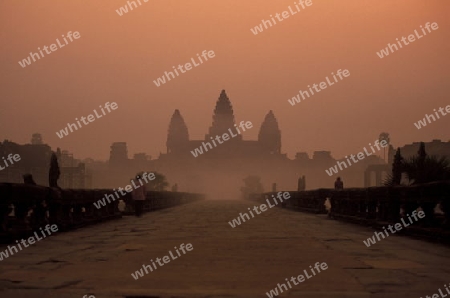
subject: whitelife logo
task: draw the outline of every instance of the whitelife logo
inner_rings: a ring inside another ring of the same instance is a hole
[[[131,276],[136,280],[139,278],[144,276],[144,269],[145,271],[145,275],[149,273],[148,269],[151,272],[158,269],[155,263],[152,258],[151,262],[153,264],[151,265],[143,265],[141,269],[139,271],[135,271],[135,273],[131,273]],[[184,256],[187,252],[194,250],[193,249],[193,245],[190,243],[186,244],[182,243],[179,248],[183,253]],[[170,262],[170,259],[168,255],[164,256],[164,257],[155,259],[159,266],[161,267]],[[179,252],[177,247],[174,247],[178,257],[174,256],[174,255],[170,249],[169,254],[173,261],[174,260],[181,256],[180,252]]]
[[[350,76],[350,72],[346,69],[342,71],[340,68],[338,71],[337,69],[336,75],[332,71],[332,75],[334,79],[334,82],[330,81],[330,80],[327,75],[326,79],[326,83],[325,81],[321,82],[318,84],[312,84],[312,88],[309,84],[307,87],[309,88],[310,93],[307,92],[309,91],[304,91],[300,90],[298,95],[297,95],[291,98],[293,99],[288,99],[288,102],[293,106],[297,103],[301,102],[300,96],[302,97],[303,101],[306,99],[305,94],[309,99],[309,97],[314,95],[315,94],[313,90],[313,89],[318,93],[323,90],[324,90],[329,86],[331,86],[337,83]],[[340,79],[339,81],[336,77],[337,75]]]
[[[5,169],[9,166],[14,164],[13,159],[16,163],[17,162],[21,160],[21,158],[19,154],[14,154],[10,153],[7,158],[7,159],[6,161],[4,156],[2,157],[5,167],[2,167],[0,164],[0,171]],[[9,165],[7,161],[7,160],[9,161]]]
[[[289,11],[284,11],[281,13],[276,13],[275,16],[279,22],[280,22],[304,10],[308,7],[312,5],[312,0],[300,0],[297,2],[299,3],[295,2],[294,3],[296,9],[292,9],[291,5],[288,7]],[[263,32],[264,30],[269,28],[277,24],[277,23],[273,15],[270,15],[272,22],[269,20],[265,20],[263,19],[261,24],[250,29],[253,34],[256,35]],[[299,6],[299,4],[302,8],[301,10]],[[270,27],[267,26],[269,25]]]
[[[439,295],[436,293],[429,296],[430,295],[426,295],[425,298],[443,298],[448,296],[448,295],[443,293],[441,288],[438,289]],[[444,286],[448,294],[450,294],[450,290],[445,283]],[[422,296],[419,298],[423,298]]]
[[[389,49],[393,54],[394,52],[394,48],[396,52],[397,51],[402,48],[403,48],[402,44],[398,38],[396,38],[396,39],[398,46],[394,43],[392,44],[388,43],[387,47],[379,52],[376,52],[380,59],[384,58],[384,57],[389,55]],[[411,34],[406,38],[407,37],[402,36],[401,40],[405,46],[408,45],[416,40],[416,36],[418,40],[419,39],[426,35],[427,35],[427,33],[424,28],[420,26],[424,35],[420,35],[415,29],[414,32],[416,34]],[[425,25],[426,30],[427,29],[428,33],[432,33],[431,32],[430,28],[434,30],[436,30],[439,28],[437,23],[435,22],[431,24],[428,21]],[[409,43],[405,40],[408,39]]]
[[[274,207],[278,204],[276,199],[276,198],[277,198],[279,199],[280,203],[283,203],[283,199],[287,201],[290,197],[290,193],[288,192],[277,192],[277,197],[275,198],[273,194],[272,193],[272,198],[275,205],[271,205],[269,199],[266,199],[267,204],[270,208]],[[234,228],[239,225],[241,225],[241,220],[242,218],[242,223],[246,222],[245,218],[250,219],[250,216],[246,213],[244,212],[243,214],[239,212],[239,217],[231,220],[233,221],[228,222],[231,227]],[[266,204],[261,204],[258,211],[258,206],[253,206],[253,211],[258,215],[267,210],[268,210]],[[251,218],[254,218],[254,215],[250,208],[248,208],[249,212],[250,213],[252,217]]]
[[[362,152],[357,153],[356,155],[352,154],[351,154],[349,159],[348,156],[344,156],[349,166],[353,165],[350,161],[350,159],[355,163],[356,163],[360,160],[362,160],[367,156],[369,156],[376,152],[371,143],[369,143],[370,148],[372,149],[372,153],[369,153],[366,148],[366,147],[363,148],[366,155]],[[342,171],[342,170],[347,168],[347,164],[343,161],[337,161],[337,165],[333,167],[331,167],[327,170],[325,170],[328,175],[331,176],[338,173],[339,169]],[[387,147],[388,145],[387,141],[383,140],[380,142],[379,140],[375,140],[374,145],[378,150],[382,150],[381,149],[379,145],[383,148]],[[356,158],[354,157],[358,157],[358,161]],[[344,168],[342,166],[343,164]]]
[[[278,283],[276,288],[273,289],[268,292],[266,292],[266,295],[270,298],[276,297],[282,293],[283,293],[283,287],[285,291],[287,291],[289,285],[289,289],[292,289],[291,283],[289,282],[288,278],[285,278],[287,285],[284,283]],[[323,263],[316,262],[313,269],[313,266],[309,266],[312,276],[307,273],[306,268],[303,272],[307,278],[308,280],[317,274],[321,273],[321,270],[324,271],[328,269],[328,266],[326,262],[321,262]],[[297,277],[293,276],[289,279],[294,285],[298,285],[306,280],[304,276],[300,274]]]
[[[238,134],[233,134],[233,133],[230,127],[227,131],[231,134],[230,135],[227,134],[229,133],[224,133],[220,136],[216,134],[215,139],[219,144],[223,144],[224,142],[229,140],[231,135],[231,139],[237,136],[241,133],[238,128],[236,124],[235,123],[235,128]],[[194,151],[190,151],[193,156],[196,157],[204,153],[203,148],[205,149],[205,154],[208,150],[208,145],[210,150],[213,149],[212,145],[208,142],[202,142],[202,146],[199,147],[194,149]],[[241,121],[239,125],[239,126],[244,133],[246,130],[245,128],[249,129],[253,127],[252,123],[250,121],[246,121],[244,126],[244,121]],[[218,146],[215,142],[213,137],[211,137],[211,140],[214,145],[214,148]],[[221,136],[222,138],[223,141],[221,141]]]
[[[215,53],[211,50],[207,52],[208,51],[204,50],[201,55],[204,58],[202,59],[198,53],[197,54],[198,61],[201,63],[197,64],[193,57],[191,60],[192,64],[188,62],[183,65],[179,64],[177,67],[173,65],[173,69],[176,74],[176,78],[180,75],[177,70],[177,69],[183,74],[192,69],[192,65],[196,67],[204,63],[204,62],[203,59],[208,62],[208,57],[211,59],[215,57]],[[175,78],[175,74],[171,71],[167,72],[168,71],[165,71],[163,76],[160,77],[153,81],[156,86],[159,87],[163,84],[166,84],[169,80],[170,81]],[[167,82],[166,81],[166,76],[167,78]]]
[[[30,246],[52,234],[52,232],[54,233],[58,231],[58,228],[56,224],[51,225],[47,224],[44,229],[40,228],[40,232],[43,238],[39,237],[38,232],[35,231],[34,234],[35,237],[30,237],[26,240],[22,239],[20,242],[16,240],[17,245],[9,245],[5,251],[0,251],[0,261],[9,257],[20,251],[16,248],[18,247],[22,252],[22,248],[21,243],[25,248]],[[45,232],[47,232],[47,236]]]
[[[48,47],[44,45],[42,50],[38,46],[38,50],[41,55],[40,57],[38,53],[36,53],[30,52],[30,56],[29,56],[21,61],[18,62],[21,67],[25,69],[26,66],[31,64],[31,59],[35,62],[40,59],[44,57],[43,49],[47,55],[69,44],[69,43],[66,38],[62,35],[65,44],[61,44],[61,43],[58,38],[56,40],[59,47],[58,48],[56,44],[52,44]],[[79,32],[77,31],[76,31],[72,33],[70,30],[67,34],[67,38],[73,43],[74,39],[78,39],[81,37]],[[50,49],[51,51],[47,50]]]
[[[142,186],[144,184],[139,176],[138,180],[140,184],[141,185],[135,185],[135,179],[131,180],[131,184],[134,186],[129,185],[125,186],[125,188],[123,188],[119,187],[118,190],[113,189],[118,200],[122,196],[126,196],[127,192],[130,193],[134,190]],[[111,200],[114,201],[117,199],[111,194],[105,194],[103,198],[104,199],[98,200],[99,201],[93,203],[96,208],[99,209],[106,206],[108,200],[108,203],[111,203]],[[142,180],[143,178],[146,183],[153,180],[156,178],[154,173],[147,174],[146,172],[142,174]],[[120,197],[118,193],[116,192],[119,191],[121,195]],[[124,189],[125,189],[126,192],[124,192]]]
[[[379,241],[381,240],[380,236],[381,234],[382,239],[385,239],[384,233],[380,232],[375,232],[373,237],[367,239],[367,241],[363,240],[363,243],[368,247],[375,244],[378,241],[374,238],[376,237]],[[415,219],[416,223],[419,219],[421,219],[425,217],[425,213],[422,211],[416,212],[418,211],[414,210],[411,216]],[[403,228],[401,224],[397,223],[393,226],[389,225],[388,226],[389,231],[393,234],[397,231],[399,231]],[[402,221],[404,227],[406,227],[414,223],[411,219],[408,214],[407,216],[409,220],[410,224],[405,223],[404,219],[402,217],[401,219],[401,223]],[[383,228],[386,235],[387,238],[389,235],[388,231],[386,231],[385,227],[381,227]],[[395,226],[395,232],[393,229]]]
[[[80,117],[79,121],[78,118],[75,118],[80,128],[82,127],[80,120],[83,122],[84,125],[88,125],[89,123],[94,122],[96,118],[97,119],[104,117],[98,114],[96,109],[94,109],[95,119],[93,114],[91,114],[86,117]],[[65,128],[59,131],[61,132],[56,132],[57,135],[60,139],[69,134],[69,129],[72,133],[73,131],[72,127],[76,130],[79,130],[76,124],[72,123],[68,123],[66,128]],[[111,109],[115,111],[118,107],[117,103],[114,102],[110,104],[108,101],[106,104],[105,102],[104,108],[110,113],[111,113]],[[105,115],[106,115],[105,111],[104,111],[102,106],[100,105],[101,110],[104,116]],[[85,122],[87,118],[88,122]]]
[[[130,9],[131,12],[134,8],[138,8],[136,1],[140,4],[138,5],[141,6],[142,5],[141,0],[137,0],[135,1],[127,1],[127,5],[125,5],[117,10],[116,11],[119,16],[123,16],[124,14],[128,13],[128,6]],[[149,2],[149,0],[142,0],[145,3]],[[132,5],[133,3],[134,7],[133,9]]]
[[[435,114],[437,118],[437,119],[436,119],[432,113],[431,115],[425,114],[425,118],[422,119],[424,120],[419,120],[418,122],[414,123],[417,129],[421,129],[423,127],[427,126],[427,124],[426,120],[428,120],[429,124],[431,124],[431,118],[434,122],[438,120],[439,119],[441,118],[435,108],[434,110]],[[440,107],[438,110],[441,114],[442,116],[446,116],[448,112],[449,114],[450,112],[450,105],[445,106],[445,110],[447,113],[444,112],[444,108]]]

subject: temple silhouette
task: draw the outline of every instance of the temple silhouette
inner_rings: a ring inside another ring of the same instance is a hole
[[[55,152],[61,168],[60,186],[64,188],[114,188],[126,185],[131,177],[141,171],[161,173],[166,176],[171,188],[174,184],[179,191],[205,193],[214,198],[240,198],[239,188],[243,185],[243,180],[249,176],[259,176],[265,191],[272,191],[275,183],[277,189],[296,190],[299,184],[299,178],[306,176],[306,180],[300,182],[305,189],[332,188],[336,177],[327,175],[325,170],[336,164],[337,159],[332,156],[331,151],[314,151],[311,156],[306,152],[297,152],[292,160],[282,151],[281,132],[274,112],[269,110],[259,128],[253,123],[251,130],[258,130],[257,140],[246,140],[243,132],[195,157],[191,152],[217,136],[227,133],[242,121],[247,121],[251,119],[235,119],[232,103],[223,89],[212,111],[212,121],[202,140],[190,140],[188,126],[177,108],[168,122],[166,151],[153,158],[144,152],[134,153],[130,158],[126,142],[122,141],[114,142],[110,148],[109,160],[101,161],[90,158],[76,159],[73,154],[66,150],[54,150],[43,142],[41,134],[34,134],[30,144],[20,145],[7,140],[0,144],[0,154],[18,153],[22,157],[22,161],[0,172],[0,181],[22,183],[22,174],[31,173],[39,185],[47,185],[51,152]],[[386,160],[376,155],[372,155],[339,173],[347,187],[379,186],[390,171],[395,151],[391,143],[386,153]],[[431,155],[450,157],[450,143],[439,140],[425,142],[427,152]],[[420,142],[400,146],[404,158],[412,156],[417,152]],[[314,140],[298,140],[300,148],[302,142],[314,142]]]
[[[192,158],[191,151],[199,147],[204,147],[204,143],[208,142],[211,143],[211,139],[229,132],[229,129],[234,129],[236,123],[233,110],[232,105],[225,91],[226,90],[222,90],[216,104],[213,115],[213,120],[204,140],[190,140],[187,126],[179,110],[175,110],[170,122],[167,139],[167,154],[161,154],[160,159],[183,158],[181,157]],[[208,159],[217,159],[221,160],[225,157],[238,159],[243,157],[248,158],[252,158],[256,157],[263,158],[271,158],[275,157],[282,158],[286,158],[286,155],[281,154],[281,132],[278,126],[278,123],[273,112],[269,111],[259,129],[258,140],[243,140],[242,133],[204,153],[201,157]]]
[[[241,119],[236,122],[232,105],[225,91],[222,89],[213,111],[212,122],[203,140],[190,140],[187,126],[179,110],[175,110],[170,121],[169,126],[166,145],[167,149],[166,153],[162,153],[154,163],[155,169],[165,174],[170,181],[177,182],[180,187],[189,191],[203,191],[207,188],[215,189],[219,188],[235,190],[245,177],[249,175],[260,175],[265,172],[271,172],[273,176],[279,171],[280,165],[289,161],[286,155],[281,153],[281,133],[274,113],[269,110],[260,127],[257,140],[245,140],[242,134],[237,135],[209,150],[194,158],[191,152],[200,147],[204,149],[207,142],[211,143],[214,138],[235,129],[235,124],[238,125],[240,121],[248,121],[248,119]],[[254,125],[251,129],[257,129]]]

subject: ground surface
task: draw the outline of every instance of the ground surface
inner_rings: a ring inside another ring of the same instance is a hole
[[[391,236],[368,248],[361,242],[374,234],[371,229],[327,219],[326,217],[273,208],[233,229],[227,222],[254,205],[251,201],[204,201],[147,214],[141,218],[129,217],[65,233],[61,233],[41,241],[0,262],[0,298],[59,297],[100,297],[229,297],[267,297],[265,293],[288,278],[302,274],[303,270],[317,262],[327,262],[328,269],[281,294],[280,297],[373,297],[394,298],[430,296],[450,281],[450,249],[439,245],[399,236]],[[195,249],[136,280],[130,275],[157,257],[162,257],[182,243],[191,243]]]

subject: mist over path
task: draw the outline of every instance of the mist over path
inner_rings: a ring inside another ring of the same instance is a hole
[[[450,249],[439,245],[398,236],[390,236],[368,248],[362,243],[375,232],[369,228],[328,220],[325,216],[294,212],[278,208],[272,208],[234,228],[227,223],[256,204],[251,201],[211,201],[198,202],[146,214],[141,218],[129,217],[57,235],[40,241],[0,262],[0,297],[81,297],[89,293],[97,297],[179,297],[267,297],[265,293],[292,276],[297,276],[316,262],[327,262],[328,269],[283,293],[280,297],[417,297],[431,295],[450,281]],[[136,280],[130,275],[157,258],[161,258],[182,244],[193,244],[193,250]],[[0,250],[5,250],[7,246],[1,245]]]

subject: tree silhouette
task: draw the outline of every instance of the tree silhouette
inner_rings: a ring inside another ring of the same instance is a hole
[[[421,142],[417,156],[414,156],[406,160],[401,157],[399,148],[397,151],[394,159],[392,173],[385,182],[385,185],[391,186],[400,184],[401,174],[405,172],[410,184],[418,184],[446,180],[450,179],[450,162],[446,157],[428,156],[425,150],[425,144]]]
[[[260,181],[262,179],[258,176],[249,175],[244,179],[243,179],[245,186],[241,188],[241,192],[244,199],[247,199],[249,194],[254,193],[263,193],[263,187]]]
[[[155,179],[150,181],[146,184],[146,190],[151,191],[165,191],[165,190],[169,185],[169,184],[166,177],[162,174],[157,172],[153,172],[155,176]],[[140,175],[141,175],[142,178],[142,172]]]
[[[446,180],[450,179],[450,161],[444,157],[439,158],[435,156],[427,156],[423,157],[417,156],[419,157],[413,157],[406,161],[403,165],[403,170],[406,174],[409,180],[412,184],[416,184],[425,183],[436,181]]]
[[[427,154],[425,150],[425,146],[424,142],[421,142],[419,147],[418,154],[417,158],[415,160],[411,160],[412,162],[410,166],[407,168],[413,169],[416,171],[414,175],[415,175],[414,179],[417,181],[423,181],[424,179],[423,174],[424,176],[425,167],[425,163],[427,159]]]
[[[379,141],[381,144],[381,141],[385,141],[387,142],[387,146],[384,147],[384,156],[383,158],[386,162],[385,152],[386,154],[386,148],[390,143],[389,133],[385,132],[381,132],[383,133],[380,133],[379,137]]]
[[[400,185],[401,181],[402,174],[403,168],[403,158],[401,155],[400,148],[398,148],[394,157],[394,159],[392,167],[392,181],[394,185]]]
[[[57,184],[57,182],[60,176],[60,170],[56,154],[54,153],[56,152],[52,152],[50,163],[49,178],[49,186],[59,188],[59,187]]]
[[[390,186],[400,185],[403,169],[403,158],[401,155],[400,148],[398,148],[394,157],[394,160],[392,166],[392,173],[388,175],[383,185]]]

